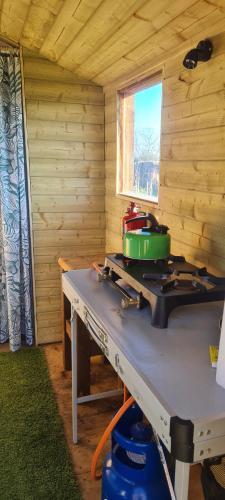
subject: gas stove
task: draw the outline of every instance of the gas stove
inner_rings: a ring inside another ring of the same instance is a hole
[[[151,323],[154,327],[165,328],[168,326],[168,319],[172,310],[179,306],[199,303],[217,301],[225,299],[225,278],[217,277],[209,273],[205,267],[199,268],[185,261],[184,257],[171,255],[168,259],[160,261],[139,261],[125,258],[122,254],[114,254],[106,256],[105,265],[102,271],[99,275],[99,279],[109,279],[117,289],[119,289],[122,295],[121,305],[124,308],[135,305],[139,310],[146,306],[151,306]]]

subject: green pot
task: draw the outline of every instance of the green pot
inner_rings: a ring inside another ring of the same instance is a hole
[[[154,232],[150,232],[149,230],[138,229],[136,230],[129,231],[124,234],[123,245],[123,252],[124,256],[129,258],[143,260],[162,260],[168,258],[170,254],[170,236],[168,233],[162,234]]]

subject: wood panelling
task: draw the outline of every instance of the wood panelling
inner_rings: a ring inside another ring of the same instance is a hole
[[[39,176],[44,177],[73,178],[75,173],[76,178],[104,178],[104,161],[96,161],[92,160],[88,161],[84,160],[63,160],[48,158],[32,158],[30,161],[30,167],[31,173],[33,177]]]
[[[30,160],[30,178],[32,205],[32,221],[34,252],[34,265],[37,315],[37,338],[39,343],[51,342],[61,339],[61,285],[59,268],[57,261],[60,256],[69,257],[104,252],[105,240],[105,225],[104,202],[105,187],[104,170],[104,98],[102,89],[86,81],[82,82],[73,74],[41,58],[32,58],[30,53],[25,59],[25,96],[27,116],[28,145]],[[56,4],[51,3],[52,16]]]
[[[73,246],[71,245],[68,247],[63,246],[45,247],[38,247],[34,249],[35,263],[38,264],[46,264],[50,263],[55,262],[60,258],[58,257],[64,256],[71,259],[77,256],[87,256],[95,254],[96,256],[99,252],[99,245],[93,242],[89,245],[85,244],[86,245],[79,245],[77,244]]]
[[[64,141],[60,140],[57,141],[57,146],[54,140],[50,140],[30,139],[29,144],[29,148],[32,158],[52,158],[57,155],[57,159],[67,159],[72,160],[76,159],[81,160],[104,160],[104,149],[102,148],[102,144],[95,144],[87,142]]]
[[[183,188],[184,186],[188,189],[195,191],[204,191],[209,194],[211,190],[214,193],[224,193],[224,172],[225,166],[223,161],[219,161],[213,162],[213,169],[212,166],[212,161],[169,161],[161,161],[161,182],[164,186],[172,188]]]
[[[52,82],[58,81],[62,83],[64,80],[67,84],[70,83],[82,83],[80,84],[86,83],[84,79],[60,66],[53,63],[47,59],[42,58],[42,62],[41,67],[39,63],[40,59],[39,54],[28,50],[30,49],[25,49],[26,57],[24,61],[24,74],[31,79],[38,80],[54,81]],[[88,85],[93,84],[88,79],[87,81]]]
[[[26,83],[26,90],[27,98],[32,99],[38,99],[50,102],[51,101],[84,104],[89,104],[100,105],[104,104],[104,97],[102,92],[101,87],[96,87],[92,85],[85,84],[85,87],[80,83],[69,83],[65,85],[65,82],[41,80],[37,80],[29,78],[27,78]]]
[[[48,229],[70,229],[71,227],[74,229],[79,229],[80,227],[84,227],[87,229],[91,229],[95,228],[104,227],[105,218],[105,214],[96,212],[92,213],[46,213],[48,212],[42,213],[43,212],[37,213],[33,213],[33,230]]]
[[[209,62],[200,64],[192,71],[185,70],[182,63],[185,52],[164,61],[161,67],[163,74],[163,99],[160,178],[160,196],[158,205],[140,203],[143,209],[153,211],[160,221],[169,226],[172,239],[172,252],[184,255],[189,260],[199,265],[206,265],[208,269],[219,274],[225,274],[225,99],[224,87],[225,73],[225,32],[212,37],[214,48],[213,58]],[[106,162],[105,166],[106,176],[106,225],[107,251],[121,250],[121,218],[128,203],[127,199],[115,197],[116,177],[116,129],[117,125],[116,84],[105,86],[106,118]],[[122,75],[118,87],[124,86]],[[149,64],[148,74],[152,74],[152,68]],[[147,76],[147,65],[144,71]],[[140,67],[140,75],[144,74]]]
[[[34,180],[32,180],[31,187],[32,194],[37,194],[42,193],[42,195],[48,194],[51,195],[58,195],[62,194],[67,195],[76,195],[80,194],[85,195],[104,195],[104,186],[101,178],[97,179],[91,178],[92,179],[78,178],[79,179],[69,178],[65,179],[61,178],[57,178],[51,179],[51,183],[47,184],[46,182],[46,178],[38,177],[36,176]]]
[[[175,0],[172,3],[167,0],[153,0],[150,2],[145,2],[127,21],[119,30],[114,33],[98,51],[92,61],[86,61],[82,66],[82,70],[85,71],[89,78],[98,81],[107,81],[112,79],[112,72],[115,71],[114,78],[129,70],[136,64],[140,65],[149,59],[159,56],[167,50],[176,45],[185,39],[184,30],[198,20],[215,10],[214,6],[208,5],[204,2],[199,2]],[[183,35],[178,35],[180,31]],[[198,5],[196,9],[196,2]]]
[[[86,213],[91,212],[91,213],[96,212],[104,212],[104,196],[99,197],[99,195],[79,195],[69,196],[61,195],[53,196],[38,194],[40,195],[33,195],[32,200],[33,212],[40,212],[63,213],[82,212]]]
[[[142,43],[135,44],[135,36],[133,41],[128,44],[125,56],[121,54],[119,58],[114,58],[114,61],[99,73],[92,77],[97,82],[101,82],[105,85],[110,84],[115,80],[125,76],[135,74],[136,69],[142,70],[146,64],[146,69],[157,67],[166,59],[174,56],[174,52],[190,48],[190,43],[194,44],[201,30],[203,38],[208,35],[204,33],[209,31],[210,24],[211,35],[219,32],[217,24],[221,19],[222,14],[219,9],[215,12],[214,6],[201,1],[192,3],[186,2],[187,8],[183,9],[183,2],[170,2],[171,9],[181,13],[174,18],[169,8],[167,12],[170,19],[166,23],[163,10],[157,19],[159,26],[156,30],[153,23],[152,35],[145,38]],[[158,2],[159,10],[163,2]],[[192,28],[192,33],[190,33],[188,28]],[[140,33],[143,27],[139,26]]]
[[[225,14],[225,5],[223,0],[77,0],[16,0],[2,0],[0,12],[0,34],[22,44],[26,48],[45,58],[57,63],[65,70],[54,70],[54,64],[50,67],[44,62],[39,73],[38,60],[30,57],[25,66],[32,74],[30,79],[34,81],[28,83],[29,92],[35,99],[39,96],[43,99],[58,101],[62,90],[62,98],[77,103],[79,91],[79,82],[82,78],[91,80],[105,86],[117,80],[136,78],[136,72],[147,71],[162,64],[164,60],[173,58],[174,52],[179,53],[190,48],[199,41],[198,37],[202,38],[215,36],[224,30]],[[67,95],[63,94],[63,88],[58,85],[60,79],[69,85],[71,78],[68,69],[76,75],[76,84],[73,90],[68,86]],[[44,90],[41,80],[49,81],[48,89]],[[39,89],[35,89],[35,79],[40,81]],[[52,95],[51,90],[50,80],[52,84]],[[92,98],[89,93],[90,103]]]
[[[33,49],[40,48],[52,25],[55,19],[60,12],[63,5],[63,0],[48,0],[48,3],[44,0],[40,0],[35,2],[30,2],[30,7],[25,20],[23,31],[21,39],[21,42],[25,44],[29,44],[29,47]]]
[[[38,231],[34,231],[34,245],[37,246],[46,248],[47,247],[58,246],[62,247],[62,245],[69,246],[78,245],[93,244],[100,245],[104,246],[104,228],[102,229],[82,229],[74,231],[75,230],[49,230],[45,231],[41,230]]]
[[[71,45],[74,39],[85,26],[96,11],[102,0],[64,0],[64,4],[59,15],[52,26],[51,29],[42,46],[41,51],[43,55],[56,60],[66,51],[67,47]],[[87,40],[85,40],[86,44]]]
[[[29,120],[30,115],[34,120],[37,116],[37,119],[48,120],[53,120],[57,122],[65,121],[67,124],[71,122],[81,124],[104,124],[104,115],[103,111],[102,106],[90,105],[67,103],[55,103],[54,108],[49,102],[39,101],[29,101],[27,108],[27,115]]]

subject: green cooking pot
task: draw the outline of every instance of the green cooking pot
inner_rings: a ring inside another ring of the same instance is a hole
[[[147,214],[146,216],[140,217],[136,217],[134,221],[145,220],[151,224],[149,226],[140,229],[129,231],[124,234],[123,245],[123,253],[125,257],[133,259],[144,260],[163,260],[168,258],[170,254],[170,236],[168,233],[168,227],[163,225],[158,224],[156,218],[151,214]],[[131,219],[125,222],[130,222],[133,220]]]

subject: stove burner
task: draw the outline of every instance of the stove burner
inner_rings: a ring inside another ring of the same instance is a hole
[[[198,269],[194,271],[193,270],[183,269],[168,267],[167,272],[162,273],[158,272],[154,273],[143,273],[143,279],[155,281],[164,281],[160,287],[161,292],[165,294],[172,290],[181,290],[187,291],[198,290],[202,292],[207,292],[207,287],[203,283],[195,279],[183,279],[178,277],[181,275],[189,275],[193,277],[198,277],[207,281],[209,281],[209,276],[206,268]]]
[[[143,263],[148,264],[154,264],[157,266],[165,265],[165,263],[170,263],[168,262],[177,263],[179,262],[184,263],[186,259],[182,256],[176,256],[171,254],[168,258],[169,259],[161,259],[153,261],[151,260],[142,260],[132,259],[123,255],[122,253],[116,253],[115,255],[115,259],[118,260],[122,260],[123,264],[127,266],[132,266],[135,264],[142,264],[143,266]]]
[[[206,292],[207,288],[201,283],[196,280],[174,279],[166,281],[164,284],[162,284],[160,289],[163,294],[167,293],[172,290],[190,291],[194,290],[198,290],[202,292]]]
[[[151,280],[155,281],[168,279],[170,276],[170,275],[174,274],[174,272],[171,268],[171,271],[168,270],[168,272],[162,273],[157,272],[153,273],[144,273],[143,275],[143,279],[147,280]]]

